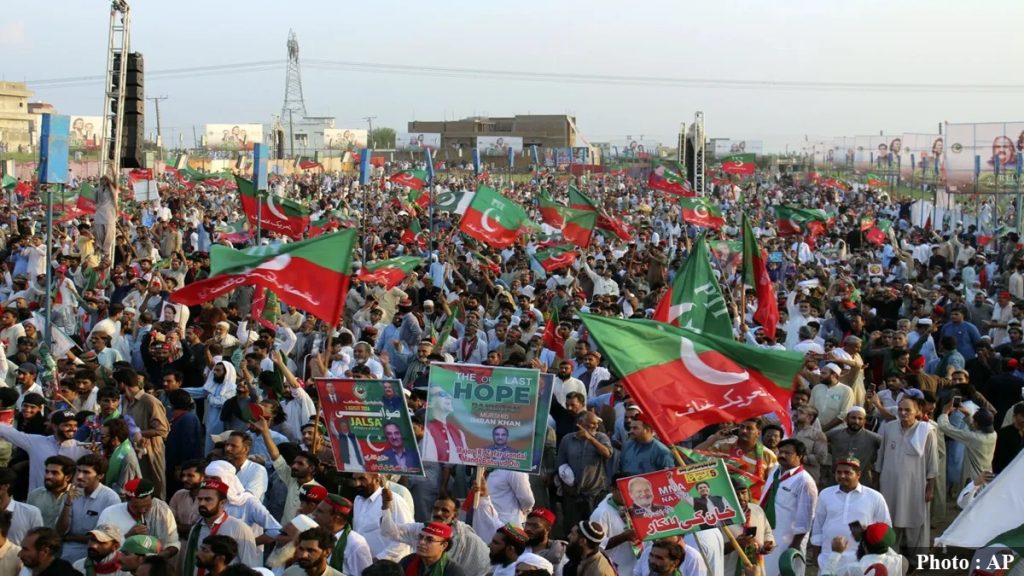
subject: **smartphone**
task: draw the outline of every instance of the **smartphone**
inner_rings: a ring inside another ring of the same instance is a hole
[[[872,392],[870,393],[876,392],[876,388],[875,384],[867,384],[865,387],[867,392]]]
[[[863,526],[859,521],[855,521],[848,524],[849,528],[852,535],[856,541],[860,541],[863,533]]]
[[[962,404],[962,397],[960,396],[953,396],[952,399],[952,404],[953,408],[960,408]]]
[[[755,526],[751,526],[749,527],[745,527],[743,535],[746,536],[751,537],[755,537],[757,532],[757,527]]]

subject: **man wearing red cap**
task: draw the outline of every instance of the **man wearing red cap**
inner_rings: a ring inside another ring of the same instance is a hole
[[[136,478],[125,483],[122,492],[125,502],[109,507],[102,512],[97,520],[97,524],[110,524],[119,528],[126,538],[136,535],[146,535],[154,537],[164,545],[159,555],[169,559],[178,553],[180,542],[172,510],[165,502],[154,497],[154,487],[152,483],[142,478]]]
[[[556,519],[554,512],[544,507],[536,507],[529,513],[523,528],[528,536],[526,553],[536,554],[549,561],[555,567],[556,572],[560,571],[566,560],[565,551],[567,545],[566,541],[550,539],[550,533]]]
[[[896,540],[896,533],[889,524],[880,522],[869,525],[861,533],[854,535],[855,541],[850,540],[843,536],[836,536],[831,543],[832,552],[826,565],[821,567],[819,574],[823,576],[859,576],[870,573],[878,575],[900,576],[907,573],[909,566],[908,560],[893,550]],[[855,548],[856,558],[851,560],[846,553]]]
[[[490,568],[488,545],[477,534],[472,527],[458,519],[459,510],[458,503],[449,497],[439,497],[433,504],[431,515],[431,522],[447,525],[451,528],[450,544],[447,553],[452,562],[458,565],[467,576],[482,576],[488,572]],[[384,513],[381,520],[381,533],[384,537],[405,543],[415,547],[425,524],[416,522],[398,525],[393,521],[390,514]],[[387,510],[390,506],[394,496],[386,487],[382,493],[382,509]]]
[[[232,538],[238,543],[238,552],[236,561],[247,566],[262,566],[262,559],[258,552],[253,532],[244,522],[228,515],[224,508],[229,489],[228,485],[218,480],[206,479],[201,486],[196,499],[201,520],[190,531],[184,556],[182,576],[205,576],[205,569],[196,566],[196,558],[200,545],[210,535],[222,535]]]
[[[318,525],[329,530],[334,535],[335,543],[329,556],[329,563],[332,568],[345,574],[359,574],[374,561],[369,546],[364,536],[353,530],[351,522],[353,505],[350,501],[335,494],[326,494],[326,490],[319,486],[314,486],[307,492],[314,498],[318,497],[319,489],[324,490],[325,494],[313,512],[312,517]]]
[[[1007,291],[1003,291],[998,294],[996,306],[993,308],[990,320],[983,323],[989,330],[990,341],[995,344],[1000,344],[1008,338],[1008,330],[1010,321],[1013,320],[1013,305],[1011,293]]]
[[[417,542],[416,551],[401,559],[400,564],[406,576],[462,576],[466,574],[457,563],[449,559],[448,552],[451,547],[452,528],[446,524],[435,522],[425,524],[420,532]]]

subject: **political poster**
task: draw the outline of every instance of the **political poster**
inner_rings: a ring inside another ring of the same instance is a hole
[[[618,486],[637,537],[643,540],[654,540],[670,536],[690,533],[744,522],[745,518],[724,462],[719,458],[676,469],[670,469],[619,479]]]
[[[739,154],[752,153],[760,157],[763,153],[763,141],[759,140],[727,139],[716,139],[714,151],[716,158],[720,158],[734,154]]]
[[[512,136],[478,136],[476,140],[477,148],[482,156],[505,156],[508,152],[508,148],[511,147],[514,153],[518,154],[522,153],[523,147],[523,138]]]
[[[72,115],[70,118],[70,128],[68,138],[68,145],[69,149],[80,150],[99,149],[101,146],[103,119],[101,116],[82,116]]]
[[[400,380],[358,380],[322,378],[315,380],[337,468],[346,473],[363,472],[422,476],[423,472],[419,451],[404,398]]]
[[[901,139],[875,135],[873,136],[855,136],[854,169],[858,171],[865,172],[876,170],[888,166],[890,143],[894,140],[898,140],[897,149],[901,148]]]
[[[1024,152],[1024,122],[1001,122],[995,123],[960,124],[946,123],[943,167],[948,189],[952,192],[963,192],[992,193],[998,189],[1003,192],[1016,191],[1016,185],[1018,157]]]
[[[423,454],[424,460],[444,463],[473,465],[530,472],[534,464],[534,447],[540,390],[539,370],[475,365],[435,363],[430,366]]]
[[[253,150],[255,143],[263,141],[263,126],[259,124],[206,124],[204,132],[205,147],[210,150],[232,151],[243,150]]]
[[[941,172],[941,162],[943,154],[944,142],[943,138],[940,134],[905,133],[902,137],[902,147],[900,153],[900,177],[906,180],[936,179]]]
[[[395,145],[396,151],[411,151],[415,152],[429,149],[435,153],[441,146],[441,133],[428,133],[416,132],[414,133],[400,132],[395,134]]]
[[[554,381],[554,374],[542,373],[540,377],[540,391],[538,399],[538,404],[533,443],[533,459],[530,473],[535,475],[541,473],[543,455],[548,433],[548,417],[551,405]]]
[[[368,136],[368,131],[364,129],[345,129],[347,128],[335,129],[324,129],[324,142],[327,149],[332,150],[352,151],[367,148]]]
[[[826,154],[826,163],[832,166],[848,166],[853,164],[855,152],[855,139],[852,137],[837,137],[833,139],[830,151]]]

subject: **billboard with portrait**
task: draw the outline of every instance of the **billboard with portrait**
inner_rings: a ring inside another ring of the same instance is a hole
[[[70,120],[70,128],[68,142],[69,149],[99,149],[101,145],[103,122],[102,116],[85,116],[71,115]]]
[[[367,148],[368,136],[368,131],[365,129],[358,129],[334,128],[324,130],[324,141],[325,147],[329,150],[337,150],[350,151]]]
[[[942,135],[931,133],[905,133],[902,137],[902,147],[900,153],[900,177],[907,180],[935,179],[941,172],[941,166],[942,152],[944,148],[944,140]]]
[[[855,136],[854,169],[858,171],[869,171],[881,169],[889,166],[889,153],[891,148],[895,148],[897,155],[902,148],[902,138],[898,136],[887,136],[874,135],[870,136]],[[891,166],[896,166],[894,160]]]
[[[734,154],[752,153],[758,156],[763,155],[763,141],[757,140],[731,139],[716,139],[714,152],[716,157],[719,158]]]
[[[830,151],[826,155],[826,162],[834,166],[848,166],[853,164],[855,153],[855,141],[854,137],[837,137],[832,140]]]
[[[523,151],[523,138],[512,136],[478,136],[476,144],[477,148],[482,156],[499,156],[506,155],[510,146],[517,155]]]
[[[1024,122],[1000,123],[946,124],[943,165],[947,186],[951,192],[995,192],[997,184],[1000,190],[1014,189],[1017,176],[1017,166],[1018,158],[1024,150]],[[977,172],[977,187],[974,181]]]
[[[395,143],[396,151],[421,151],[428,148],[435,152],[441,147],[441,133],[429,133],[417,132],[413,133],[403,132],[398,132],[395,136]]]
[[[226,151],[243,150],[252,150],[256,142],[263,142],[263,126],[259,124],[207,124],[204,131],[206,148],[210,150],[222,150]]]

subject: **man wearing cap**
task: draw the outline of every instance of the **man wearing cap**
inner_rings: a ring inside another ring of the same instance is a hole
[[[767,576],[776,576],[779,572],[779,559],[786,548],[792,548],[800,551],[801,557],[805,554],[807,537],[811,529],[814,511],[817,503],[818,490],[813,477],[803,468],[803,462],[806,452],[806,446],[798,440],[792,438],[781,441],[777,449],[778,465],[769,471],[768,481],[765,486],[760,504],[778,544],[767,556],[765,562]]]
[[[406,576],[464,576],[469,573],[457,562],[450,558],[449,554],[452,544],[452,528],[446,524],[435,522],[431,522],[424,525],[419,534],[417,540],[416,551],[402,558],[399,563]]]
[[[351,523],[353,507],[351,501],[335,494],[326,494],[313,511],[312,518],[318,525],[334,535],[335,542],[329,551],[329,565],[334,569],[345,574],[361,574],[364,569],[374,562],[373,555],[365,537],[358,532],[354,531]]]
[[[468,524],[458,519],[459,511],[458,502],[448,497],[440,497],[434,501],[431,512],[431,522],[447,526],[451,529],[447,554],[451,561],[459,566],[467,576],[483,576],[490,568],[487,545]],[[390,514],[384,513],[381,519],[381,534],[386,538],[403,542],[411,546],[417,546],[418,539],[425,527],[425,523],[413,522],[402,524],[396,524]],[[390,506],[394,496],[388,488],[382,492],[382,509],[387,510]]]
[[[518,558],[524,551],[529,537],[522,528],[511,524],[507,524],[497,530],[489,544],[489,554],[490,562],[493,567],[491,576],[515,576],[515,565]]]
[[[1011,293],[1007,291],[1003,291],[998,293],[996,306],[992,309],[991,318],[982,324],[989,329],[989,334],[992,343],[996,344],[1001,343],[1007,339],[1009,323],[1013,320],[1013,305]]]
[[[0,438],[27,452],[29,457],[29,491],[43,485],[46,459],[54,455],[63,455],[75,460],[92,452],[86,447],[81,445],[74,439],[77,431],[78,425],[74,412],[68,410],[54,412],[50,419],[55,434],[46,436],[21,432],[9,424],[0,424]]]
[[[80,457],[76,463],[75,482],[68,491],[68,496],[61,510],[56,526],[57,532],[63,534],[63,548],[59,557],[71,563],[83,559],[86,553],[86,545],[89,541],[89,531],[96,527],[100,512],[109,507],[121,503],[121,499],[115,491],[103,485],[103,477],[106,473],[106,458],[95,453]]]
[[[810,403],[817,409],[822,431],[826,432],[842,424],[842,416],[854,403],[854,397],[852,389],[847,385],[840,382],[841,369],[835,362],[830,362],[821,369],[821,381],[812,388]]]
[[[142,478],[137,478],[127,482],[124,486],[122,492],[126,501],[106,509],[99,515],[98,524],[109,524],[117,526],[126,537],[138,535],[152,536],[164,544],[163,550],[159,553],[166,558],[172,558],[178,551],[180,544],[176,525],[172,511],[164,501],[154,498],[154,487],[152,483]]]
[[[25,396],[30,393],[43,394],[43,390],[40,384],[36,382],[38,368],[35,363],[25,362],[18,367],[15,377],[16,388],[20,391],[20,395],[14,406],[20,410],[23,401]]]
[[[115,526],[102,524],[87,532],[86,537],[87,546],[85,556],[74,560],[72,565],[74,569],[88,576],[100,576],[117,575],[121,570],[121,560],[119,549],[124,538],[119,528]]]
[[[914,331],[908,334],[907,339],[909,348],[913,357],[917,355],[925,358],[926,363],[938,360],[938,354],[935,347],[935,342],[932,336],[934,324],[933,320],[927,316],[923,318],[918,318],[914,326]]]
[[[879,449],[881,445],[881,437],[876,433],[866,428],[867,412],[863,407],[853,406],[847,412],[845,417],[846,427],[837,427],[827,433],[830,460],[834,462],[851,455],[864,465],[863,475],[867,484],[874,484],[874,477],[873,466]],[[826,479],[823,473],[822,485],[831,485],[834,480],[834,475]]]
[[[118,493],[129,480],[141,477],[141,468],[134,448],[129,439],[129,426],[123,418],[109,418],[102,423],[100,438],[103,452],[109,460],[105,484]]]
[[[617,572],[602,549],[602,543],[605,539],[605,529],[603,525],[596,522],[582,521],[572,527],[569,534],[566,552],[569,561],[565,568],[567,573],[574,573],[578,576],[616,576]],[[632,573],[631,565],[626,573]],[[627,570],[620,566],[620,570]]]
[[[827,566],[823,566],[819,574],[823,576],[860,576],[871,573],[878,575],[885,574],[896,576],[907,574],[910,562],[893,549],[896,541],[895,531],[886,523],[879,522],[866,526],[859,535],[854,535],[856,540],[852,541],[843,536],[836,537],[831,544],[832,553],[829,558]],[[851,561],[845,553],[851,548],[857,549],[857,558]],[[858,541],[861,545],[862,550],[857,547]]]
[[[861,471],[861,462],[854,457],[840,456],[834,464],[836,485],[826,488],[820,492],[815,512],[807,558],[816,557],[819,568],[828,566],[830,545],[836,537],[854,538],[849,527],[851,523],[859,522],[861,526],[867,526],[877,522],[891,523],[889,509],[883,496],[878,492],[860,483]],[[855,560],[855,550],[848,549],[842,553],[846,562]]]
[[[551,564],[556,575],[560,576],[564,565],[567,560],[565,553],[567,542],[550,538],[552,528],[555,523],[556,517],[553,511],[543,507],[535,507],[528,516],[524,528],[529,538],[527,544],[526,553],[537,555],[543,558]]]
[[[238,546],[237,562],[249,566],[262,566],[262,559],[258,551],[253,533],[246,523],[228,515],[224,509],[229,489],[228,485],[219,480],[207,478],[201,486],[196,499],[201,520],[190,531],[184,555],[182,576],[204,576],[205,570],[198,565],[197,558],[201,544],[207,537],[217,535],[226,536],[234,540]]]

